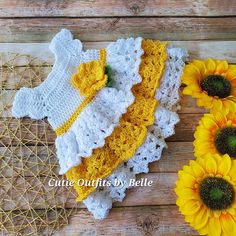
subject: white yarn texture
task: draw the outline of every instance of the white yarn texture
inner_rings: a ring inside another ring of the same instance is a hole
[[[179,48],[168,48],[168,59],[166,63],[165,71],[161,80],[159,89],[157,91],[155,96],[158,101],[158,107],[155,113],[155,121],[153,125],[149,127],[149,131],[145,142],[137,150],[134,156],[129,161],[125,162],[105,180],[110,181],[111,185],[109,186],[99,188],[85,199],[83,202],[96,219],[103,219],[107,217],[109,211],[112,207],[112,203],[117,201],[121,202],[125,196],[125,192],[129,187],[129,183],[130,179],[135,179],[136,174],[149,172],[148,164],[161,158],[162,151],[166,144],[164,140],[175,133],[174,126],[179,122],[179,118],[176,112],[178,108],[179,96],[180,79],[184,65],[184,60],[187,55],[185,51]],[[115,186],[115,181],[123,182],[123,185]]]
[[[106,49],[106,63],[110,65],[112,69],[113,77],[115,82],[112,88],[106,87],[100,90],[93,101],[87,105],[67,132],[61,136],[57,137],[55,142],[60,165],[60,175],[64,173],[81,162],[81,157],[90,157],[93,149],[101,147],[105,144],[105,138],[112,134],[115,127],[119,125],[119,120],[122,114],[126,113],[127,109],[134,101],[134,97],[130,89],[142,80],[139,74],[139,68],[143,51],[141,46],[142,38],[130,38],[128,39],[120,39],[115,42],[109,44]],[[163,148],[166,147],[165,139],[174,134],[174,126],[179,122],[179,118],[176,112],[178,109],[180,79],[184,65],[183,59],[188,55],[185,51],[179,48],[168,48],[168,59],[166,63],[166,68],[155,96],[158,101],[158,107],[155,113],[155,121],[153,125],[149,127],[147,137],[145,141],[137,150],[134,156],[128,161],[122,164],[106,179],[112,183],[112,185],[98,189],[86,198],[83,202],[96,219],[104,219],[108,214],[113,202],[123,200],[125,196],[125,192],[129,185],[130,179],[135,179],[136,174],[149,172],[148,164],[152,162],[160,159]],[[73,37],[69,30],[64,29],[55,36],[50,44],[50,49],[55,55],[55,63],[50,73],[47,78],[42,84],[35,88],[23,88],[18,91],[14,100],[12,110],[13,116],[18,118],[28,116],[34,119],[41,119],[46,117],[51,125],[55,129],[65,122],[82,102],[85,98],[80,95],[79,91],[72,86],[70,80],[80,64],[99,59],[99,50],[91,50],[83,51],[81,42]],[[124,184],[119,186],[114,186],[116,179]]]
[[[111,88],[106,87],[100,90],[93,101],[82,111],[70,129],[64,135],[57,137],[55,142],[60,165],[60,174],[63,174],[71,168],[80,164],[82,157],[90,157],[92,154],[92,150],[104,146],[105,142],[105,138],[111,135],[115,127],[119,125],[119,121],[122,114],[126,113],[127,109],[134,101],[134,97],[131,90],[134,85],[141,82],[142,78],[139,74],[139,66],[141,62],[141,57],[143,53],[141,46],[142,38],[133,39],[132,37],[128,39],[120,39],[108,45],[106,49],[107,59],[107,64],[111,66],[113,75],[114,83],[113,87]]]
[[[106,87],[100,90],[92,102],[86,106],[66,133],[57,137],[55,143],[60,165],[60,175],[64,173],[81,162],[81,157],[88,157],[92,155],[92,150],[101,147],[105,144],[105,138],[109,136],[118,124],[121,116],[134,101],[134,97],[130,89],[142,80],[139,74],[139,68],[143,51],[141,47],[142,38],[138,38],[120,39],[115,42],[109,44],[106,49],[106,64],[111,66],[115,85],[111,88]],[[72,76],[76,71],[80,64],[99,59],[99,50],[91,50],[83,51],[81,42],[77,39],[73,40],[73,36],[69,30],[63,29],[55,36],[50,44],[50,49],[55,55],[55,63],[50,73],[47,78],[42,84],[35,88],[23,88],[18,91],[13,103],[13,116],[18,117],[28,116],[34,119],[40,119],[47,117],[54,130],[64,123],[69,118],[84,99],[76,88],[74,88],[70,81]]]

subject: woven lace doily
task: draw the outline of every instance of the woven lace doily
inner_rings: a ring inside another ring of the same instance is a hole
[[[75,199],[72,187],[49,187],[48,183],[49,179],[53,179],[57,180],[63,178],[57,174],[59,169],[57,159],[54,152],[54,143],[55,137],[48,123],[43,120],[39,121],[35,121],[31,119],[15,119],[11,117],[11,105],[16,92],[21,87],[34,87],[41,83],[51,69],[50,65],[38,59],[28,55],[23,55],[12,53],[0,53],[0,66],[1,74],[0,79],[1,83],[0,90],[0,112],[1,116],[0,129],[0,212],[0,229],[1,235],[50,235],[68,223],[69,216],[76,210],[77,205]]]

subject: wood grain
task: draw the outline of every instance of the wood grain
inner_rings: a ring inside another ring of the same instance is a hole
[[[77,38],[83,41],[106,41],[115,40],[120,37],[139,36],[146,38],[150,38],[162,40],[192,40],[232,40],[236,39],[236,17],[218,18],[214,17],[208,18],[196,17],[198,18],[189,18],[185,17],[177,18],[172,17],[164,18],[144,18],[135,17],[133,18],[33,18],[30,21],[24,18],[20,19],[16,18],[6,19],[0,19],[0,42],[41,42],[50,41],[53,36],[62,28],[67,28],[71,30]]]
[[[198,125],[200,118],[204,115],[202,114],[180,114],[180,123],[177,124],[175,128],[175,135],[174,135],[167,139],[167,141],[178,141],[187,142],[191,142],[194,140],[194,136],[193,135],[197,125]]]
[[[161,236],[181,236],[185,235],[192,236],[198,235],[184,220],[183,216],[179,212],[177,206],[145,206],[141,207],[125,207],[113,208],[110,213],[108,218],[102,221],[94,219],[90,212],[84,209],[79,209],[73,217],[69,220],[69,224],[59,231],[53,234],[55,236],[64,236],[68,235],[72,236],[85,235],[101,236],[108,235],[121,236],[119,235],[131,236],[135,235],[140,236],[146,235]],[[50,215],[50,210],[48,213],[49,218],[55,219],[55,214],[56,210],[54,207]],[[15,227],[20,226],[23,222],[19,219],[14,221]],[[36,210],[39,215],[43,215],[45,213],[41,210]],[[40,223],[40,219],[34,218],[35,224]],[[12,211],[13,215],[16,212]]]
[[[74,0],[70,1],[66,0],[56,1],[46,1],[48,0],[34,1],[21,0],[15,1],[6,1],[2,0],[0,3],[0,17],[90,17],[127,16],[231,16],[235,15],[236,7],[235,1],[229,0],[222,4],[222,1],[218,0],[195,0],[194,2],[190,0],[185,0],[175,1],[167,0],[163,1],[159,0],[125,0],[121,1],[117,0],[82,0],[78,1]]]
[[[92,218],[91,214],[86,211],[81,209],[78,214],[71,218],[70,224],[66,226],[59,232],[54,235],[61,236],[68,235],[72,236],[83,235],[120,235],[131,236],[135,235],[139,236],[148,235],[158,236],[162,235],[169,236],[198,235],[184,220],[183,216],[179,212],[176,206],[147,206],[145,207],[131,207],[113,208],[110,213],[108,218],[102,221],[96,220]]]

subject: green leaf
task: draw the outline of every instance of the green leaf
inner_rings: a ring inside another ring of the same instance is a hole
[[[106,87],[112,87],[114,84],[114,79],[112,77],[112,70],[110,65],[106,65],[105,68],[105,73],[108,77],[108,81],[107,82]]]

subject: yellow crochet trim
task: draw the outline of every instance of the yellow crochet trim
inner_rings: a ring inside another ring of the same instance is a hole
[[[106,51],[107,50],[104,49],[100,50],[100,59],[98,60],[93,60],[87,63],[85,63],[81,64],[78,68],[77,73],[74,74],[71,79],[71,82],[74,87],[79,90],[81,95],[87,97],[104,87],[106,85],[108,78],[106,74],[105,73],[106,55]]]
[[[92,101],[95,96],[93,93],[91,96],[85,98],[78,108],[74,111],[74,112],[70,117],[70,118],[63,123],[60,127],[55,130],[57,136],[59,136],[67,132],[74,122],[79,115],[86,106]]]
[[[155,97],[155,93],[162,75],[167,57],[166,49],[167,43],[162,43],[158,41],[146,40],[142,40],[142,47],[145,53],[143,54],[139,72],[142,77],[142,82],[131,89],[135,97],[135,101],[128,109],[127,113],[123,115],[120,122],[120,126],[115,129],[111,136],[107,137],[104,147],[95,149],[91,157],[83,159],[81,164],[69,170],[66,174],[68,179],[75,182],[74,187],[78,194],[77,201],[82,201],[91,193],[96,189],[92,186],[78,186],[77,181],[82,178],[86,181],[91,181],[105,178],[111,174],[113,170],[119,166],[123,162],[128,160],[134,155],[136,150],[145,140],[147,132],[147,127],[154,123],[154,115],[157,104]]]
[[[105,86],[107,82],[107,75],[103,74],[105,73],[106,57],[106,50],[101,48],[100,53],[100,57],[99,61],[94,60],[90,62],[81,64],[78,68],[78,72],[72,76],[71,83],[72,81],[73,86],[75,86],[85,98],[69,118],[69,119],[64,122],[61,126],[55,129],[56,135],[59,136],[63,134],[68,131],[68,130],[82,111],[93,99],[96,95],[97,91],[104,87],[106,87]]]

